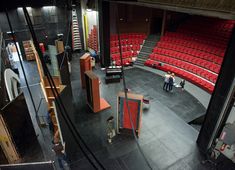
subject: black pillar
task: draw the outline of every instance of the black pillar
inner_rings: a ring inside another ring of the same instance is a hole
[[[229,98],[231,94],[230,93],[235,75],[235,65],[234,67],[235,59],[235,28],[234,28],[224,57],[224,61],[223,61],[218,79],[215,86],[215,89],[212,95],[207,111],[204,122],[199,134],[197,141],[200,150],[204,153],[206,153],[209,148],[211,144],[211,141],[215,139],[215,138],[218,134],[218,132],[222,126],[221,121],[222,123],[227,116],[228,116],[229,112],[223,112],[223,108],[227,102],[226,102],[228,97]],[[218,123],[220,123],[219,127]]]
[[[110,7],[110,3],[106,1],[100,0],[99,1],[98,9],[99,15],[99,29],[100,47],[100,57],[101,67],[109,66],[110,64],[110,11],[109,13]]]

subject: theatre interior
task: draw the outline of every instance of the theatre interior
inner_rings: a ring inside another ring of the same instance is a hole
[[[0,9],[0,170],[153,170],[235,170],[235,1],[227,0],[157,0],[31,0],[25,1],[12,0],[2,2]]]

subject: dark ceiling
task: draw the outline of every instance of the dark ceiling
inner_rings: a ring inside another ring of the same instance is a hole
[[[18,7],[26,6],[27,7],[35,7],[50,6],[54,5],[62,7],[70,7],[72,3],[74,4],[78,3],[78,0],[10,0],[6,1],[3,1],[5,2],[1,4],[0,9],[2,11],[3,11],[7,8],[8,10],[17,8]]]

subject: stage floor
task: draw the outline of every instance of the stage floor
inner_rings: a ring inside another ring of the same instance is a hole
[[[128,88],[134,93],[143,94],[146,98],[150,100],[150,109],[143,112],[142,125],[139,142],[153,169],[175,169],[179,170],[184,169],[208,169],[208,167],[203,167],[200,162],[202,158],[199,153],[196,144],[196,140],[199,132],[186,123],[205,113],[206,109],[199,101],[186,91],[174,88],[173,94],[163,91],[163,77],[139,68],[131,68],[125,70],[127,88]],[[108,84],[107,86],[104,81],[105,72],[100,70],[98,66],[93,70],[100,78],[101,82],[100,88],[101,96],[108,101],[112,108],[98,113],[92,113],[86,105],[85,92],[81,87],[80,80],[79,56],[73,58],[72,65],[72,74],[71,76],[74,102],[75,106],[74,123],[88,145],[98,158],[104,165],[107,169],[142,170],[148,169],[146,164],[138,149],[133,137],[124,135],[119,135],[115,137],[112,144],[107,144],[106,125],[106,119],[112,115],[116,118],[116,109],[117,93],[123,89],[122,83]],[[71,165],[71,169],[92,169],[88,162],[82,154],[77,154],[75,160]]]
[[[150,109],[143,112],[142,125],[139,142],[153,169],[171,169],[178,170],[187,169],[199,170],[208,169],[211,167],[204,167],[200,162],[202,159],[196,145],[196,140],[199,132],[191,126],[186,123],[205,113],[206,110],[200,102],[188,92],[174,88],[173,93],[168,93],[162,90],[163,82],[163,77],[145,70],[138,68],[130,68],[125,71],[127,87],[134,93],[144,94],[145,98],[150,99]],[[123,89],[122,83],[108,84],[107,86],[104,82],[104,73],[98,66],[93,71],[100,77],[101,83],[100,88],[101,96],[108,101],[112,108],[98,113],[92,113],[86,104],[86,98],[85,91],[81,87],[80,80],[79,55],[74,55],[72,62],[72,70],[71,79],[72,83],[73,99],[71,96],[71,101],[74,105],[74,112],[71,117],[76,127],[87,144],[95,154],[99,160],[103,163],[106,169],[123,170],[147,170],[148,168],[143,158],[137,148],[135,141],[132,136],[120,135],[115,137],[112,144],[108,144],[106,132],[106,119],[112,115],[116,118],[116,94]],[[54,154],[51,150],[52,145],[51,143],[52,137],[48,129],[44,128],[40,129],[37,124],[31,102],[27,96],[27,101],[36,130],[42,153],[36,154],[25,162],[38,161],[55,160]],[[38,107],[43,96],[40,89],[39,82],[39,78],[37,74],[35,62],[25,62],[26,71],[36,105]],[[92,168],[80,151],[75,154],[71,163],[71,169],[91,170]],[[39,115],[46,115],[46,103],[42,99],[42,104],[39,108]],[[22,87],[25,95],[28,96],[27,88]],[[24,80],[21,78],[23,86],[25,85]],[[76,149],[78,146],[74,146]]]

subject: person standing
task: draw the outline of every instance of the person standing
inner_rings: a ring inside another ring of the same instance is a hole
[[[180,84],[182,91],[184,90],[185,82],[185,80],[183,78],[180,83]]]
[[[174,75],[175,77],[174,73],[172,73],[169,78],[169,91],[172,91],[175,80]]]
[[[165,73],[165,75],[164,83],[163,90],[165,90],[167,91],[169,84],[169,78],[171,73],[168,71],[166,75]]]
[[[54,146],[52,148],[56,155],[59,165],[60,169],[64,170],[65,169],[64,167],[63,160],[67,165],[67,156],[66,158],[64,147],[61,143],[58,138],[55,138],[54,141]]]

